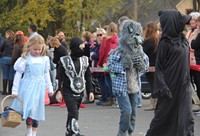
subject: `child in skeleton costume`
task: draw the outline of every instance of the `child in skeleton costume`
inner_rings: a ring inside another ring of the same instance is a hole
[[[112,74],[112,87],[113,85],[112,91],[118,102],[121,114],[120,117],[119,130],[117,136],[126,136],[127,132],[129,136],[133,136],[135,125],[136,114],[138,95],[140,89],[139,82],[139,72],[145,72],[148,70],[149,66],[149,61],[148,56],[144,53],[141,45],[143,41],[143,39],[141,36],[142,29],[141,24],[131,20],[125,20],[122,24],[121,28],[121,32],[122,36],[120,40],[120,45],[122,46],[119,46],[114,50],[110,53],[108,60],[108,68],[109,70]]]
[[[74,37],[70,42],[70,46],[71,54],[60,58],[61,62],[61,64],[58,69],[58,73],[57,77],[59,82],[59,89],[61,89],[65,102],[67,106],[68,114],[66,126],[67,132],[66,131],[66,136],[81,136],[80,131],[78,125],[79,107],[80,107],[83,96],[83,94],[85,88],[88,92],[90,101],[93,101],[94,97],[93,93],[93,89],[91,81],[91,74],[89,69],[88,58],[89,57],[83,56],[85,46],[83,42],[80,38]]]

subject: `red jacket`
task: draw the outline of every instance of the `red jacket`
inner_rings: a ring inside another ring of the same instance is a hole
[[[118,43],[118,36],[116,35],[111,36],[113,37],[107,38],[108,37],[103,37],[100,47],[100,51],[98,64],[97,65],[101,67],[102,67],[104,63],[107,63],[108,55],[111,49],[115,49],[117,47]]]

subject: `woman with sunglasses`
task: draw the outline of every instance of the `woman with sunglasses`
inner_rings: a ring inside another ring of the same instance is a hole
[[[99,60],[97,66],[100,67],[107,67],[107,62],[109,54],[110,51],[115,49],[116,48],[118,44],[118,40],[117,29],[118,29],[117,25],[113,22],[111,22],[108,26],[106,31],[106,35],[103,37],[102,42],[100,47],[100,51]],[[114,97],[112,93],[112,81],[109,73],[108,72],[104,72],[104,76],[107,90],[107,97],[106,101],[102,103],[102,105],[107,106],[112,106],[115,102]]]
[[[96,41],[94,41],[94,46],[95,47],[91,48],[90,53],[90,58],[92,61],[92,67],[97,67],[97,64],[99,60],[100,48],[102,41],[104,34],[105,36],[106,31],[102,28],[97,28],[96,35]],[[96,78],[98,82],[100,89],[101,93],[101,97],[100,97],[99,101],[96,102],[96,105],[102,105],[107,99],[107,90],[105,81],[104,74],[97,72],[93,72],[95,73],[92,73],[93,78]]]

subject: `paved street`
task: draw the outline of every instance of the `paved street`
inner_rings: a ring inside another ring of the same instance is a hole
[[[80,116],[79,123],[82,134],[86,136],[116,136],[118,129],[119,113],[119,109],[111,107],[96,106],[95,104],[87,104],[85,108],[80,109]],[[64,136],[65,129],[66,113],[67,113],[66,108],[56,107],[46,106],[46,121],[41,123],[38,131],[37,136]],[[143,105],[142,108],[139,108],[137,114],[137,118],[135,131],[134,136],[143,136],[143,135],[147,129],[151,120],[153,116],[153,112],[151,111],[144,111],[144,108],[146,108],[148,104],[148,100],[144,100],[142,101]],[[18,127],[14,129],[10,128],[4,128],[0,126],[0,136],[24,136],[25,134],[25,122],[22,122],[22,124],[18,126]],[[194,115],[195,121],[195,136],[199,136],[200,132],[200,117],[198,117]],[[5,103],[9,105],[12,99],[9,99],[7,103]],[[3,97],[4,96],[0,95],[0,103],[1,101]]]

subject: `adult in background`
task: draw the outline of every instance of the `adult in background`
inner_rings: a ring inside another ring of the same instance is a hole
[[[47,54],[45,54],[49,57],[50,61],[50,76],[53,87],[53,90],[56,91],[58,87],[57,85],[56,76],[56,67],[54,63],[53,62],[53,58],[54,54],[53,51],[54,53],[54,48],[51,48],[50,43],[50,39],[53,37],[49,35],[48,36],[46,40],[46,44]]]
[[[1,33],[0,34],[0,46],[1,46],[4,40],[4,39]],[[2,53],[1,51],[0,54],[0,60],[1,62]]]
[[[151,66],[153,66],[154,68],[156,59],[158,43],[159,39],[159,33],[157,25],[155,22],[148,22],[146,25],[145,32],[145,36],[143,44],[142,44],[144,52],[146,53],[149,58],[150,67]],[[146,73],[145,74],[146,78],[150,85],[151,91],[151,93],[153,93],[154,87],[154,72],[148,72]],[[152,97],[150,100],[150,106],[144,110],[154,110],[156,106],[156,99]]]
[[[198,33],[197,37],[193,40],[191,42],[191,48],[194,49],[195,60],[197,65],[200,65],[200,15],[197,19],[197,29],[194,31],[198,31],[195,33]],[[197,88],[197,94],[200,100],[200,73],[199,71],[195,71],[195,75],[197,79],[198,79],[196,84]]]
[[[198,33],[198,31],[194,31],[197,29],[197,25],[196,21],[197,19],[200,15],[200,13],[198,12],[191,12],[189,15],[192,17],[189,23],[190,27],[190,30],[187,32],[186,37],[187,41],[188,39],[190,50],[190,64],[196,64],[195,60],[194,51],[191,47],[191,41],[196,38],[196,37]]]
[[[28,27],[29,39],[36,35],[38,35],[37,30],[37,29],[36,25],[32,24]]]
[[[191,12],[189,15],[192,17],[189,23],[190,27],[190,30],[187,32],[186,37],[189,43],[190,51],[190,63],[191,65],[195,65],[197,64],[196,62],[196,58],[195,58],[197,54],[195,56],[194,50],[195,49],[191,48],[191,41],[195,39],[196,39],[197,35],[198,35],[199,31],[197,27],[197,22],[196,22],[198,17],[200,17],[200,13],[198,12]],[[196,85],[197,93],[198,97],[200,95],[198,95],[199,93],[197,92],[200,92],[200,79],[199,72],[194,70],[191,70],[190,73],[191,78],[191,82]],[[193,110],[194,111],[200,111],[200,108],[199,107],[195,107],[194,105]]]
[[[96,41],[94,41],[94,46],[95,47],[91,48],[90,53],[90,58],[92,62],[92,67],[97,67],[97,64],[99,60],[100,48],[103,36],[105,35],[106,31],[102,28],[98,28],[96,32]],[[107,89],[104,77],[104,74],[99,72],[95,72],[91,74],[93,75],[92,76],[98,80],[98,82],[101,92],[101,98],[100,96],[99,101],[96,102],[97,105],[103,105],[101,104],[107,101]]]
[[[23,36],[24,40],[24,44],[27,43],[28,39],[28,37],[24,35],[24,32],[19,30],[15,33],[17,34],[15,35],[20,34]]]
[[[3,43],[4,39],[1,33],[0,34],[0,45]]]
[[[84,31],[82,34],[82,39],[85,45],[85,48],[83,49],[84,51],[84,55],[88,57],[89,58],[90,58],[90,54],[91,42],[91,36],[92,36],[91,32],[87,31]],[[83,102],[84,104],[89,102],[88,97],[89,99],[89,95],[86,91],[85,89],[84,94]],[[92,60],[88,59],[89,66],[91,67],[91,61]]]
[[[90,52],[91,44],[91,40],[92,34],[90,33],[92,32],[86,31],[82,33],[82,39],[85,44],[84,53],[84,55],[88,57],[89,58],[90,58]],[[89,66],[91,66],[91,60],[89,59]]]
[[[13,66],[12,64],[11,66],[12,52],[13,54],[14,44],[14,32],[11,30],[7,30],[5,34],[5,39],[1,46],[0,47],[0,52],[2,52],[2,58],[1,63],[3,74],[3,90],[2,94],[4,95],[13,93],[12,92],[12,88],[14,77],[15,72]],[[7,90],[7,85],[8,87],[8,93]]]
[[[14,49],[12,55],[11,64],[14,65],[14,64],[19,57],[21,56],[25,41],[24,43],[24,36],[21,34],[16,34],[14,38]]]
[[[162,35],[158,46],[156,63],[155,68],[155,83],[153,95],[158,99],[154,117],[150,123],[150,127],[147,132],[145,136],[194,136],[194,122],[192,114],[192,104],[190,84],[190,75],[189,48],[187,40],[182,33],[186,24],[190,21],[191,17],[187,15],[183,15],[178,11],[174,9],[168,9],[158,12],[158,13],[162,30]]]
[[[103,38],[101,43],[100,48],[99,60],[97,64],[97,67],[107,67],[108,63],[107,65],[108,56],[109,52],[117,47],[118,43],[117,29],[117,25],[113,22],[111,22],[108,26],[106,31],[106,35]],[[104,73],[104,74],[107,90],[107,100],[101,105],[108,106],[112,106],[115,102],[112,92],[112,81],[109,73],[107,72]]]
[[[61,57],[69,54],[67,51],[67,49],[63,46],[62,45],[59,40],[55,37],[51,37],[49,40],[50,45],[53,49],[54,47],[53,56],[53,63],[56,64],[56,71],[57,73],[58,69],[60,63],[60,59]]]
[[[58,39],[63,46],[68,50],[68,46],[66,40],[65,41],[65,36],[64,32],[60,31],[57,36]]]

